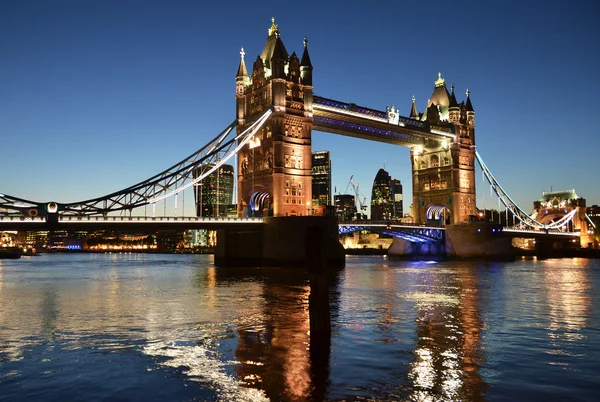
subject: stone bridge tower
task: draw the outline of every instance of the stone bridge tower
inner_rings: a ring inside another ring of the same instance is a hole
[[[426,140],[424,146],[415,146],[411,148],[411,155],[413,186],[413,216],[418,224],[434,223],[457,224],[469,221],[469,215],[476,215],[475,168],[475,137],[474,112],[468,89],[465,101],[459,104],[456,99],[453,85],[449,94],[444,80],[439,73],[434,90],[425,112],[421,114],[417,112],[413,96],[413,102],[410,118],[427,121],[432,131],[438,126],[443,130],[443,126],[453,126],[456,140],[449,139],[444,141]]]
[[[278,27],[272,18],[272,24],[268,31],[267,41],[261,53],[253,64],[253,73],[249,76],[245,65],[243,48],[236,79],[237,130],[239,134],[271,107],[273,114],[251,141],[238,152],[238,187],[237,200],[239,216],[288,216],[309,214],[312,199],[311,152],[311,135],[313,122],[312,105],[312,67],[305,38],[302,58],[300,60],[295,52],[289,55],[281,39]]]

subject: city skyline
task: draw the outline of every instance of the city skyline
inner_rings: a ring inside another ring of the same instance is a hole
[[[409,116],[413,94],[419,112],[423,112],[440,71],[447,84],[455,84],[458,101],[465,100],[464,91],[470,89],[475,115],[477,149],[503,187],[518,204],[528,212],[544,191],[575,189],[590,205],[600,203],[600,193],[595,176],[598,141],[592,119],[598,82],[594,74],[600,64],[593,49],[600,35],[592,17],[599,7],[591,2],[580,2],[580,8],[552,1],[543,8],[519,5],[517,14],[510,5],[464,5],[457,10],[439,3],[416,7],[394,5],[402,14],[382,13],[380,8],[359,6],[349,1],[344,9],[329,3],[317,8],[306,2],[304,18],[297,18],[298,8],[291,5],[228,14],[224,6],[203,7],[191,1],[168,6],[155,2],[106,2],[101,5],[60,1],[33,7],[17,3],[3,4],[0,15],[0,37],[5,56],[0,66],[0,128],[4,145],[0,151],[0,193],[37,201],[72,202],[101,196],[135,184],[178,162],[202,146],[235,118],[235,74],[242,46],[249,64],[261,53],[273,15],[289,52],[301,53],[305,35],[313,62],[314,94],[381,110],[394,105],[402,115]],[[345,189],[351,176],[365,191],[382,166],[404,184],[405,209],[408,213],[412,196],[409,148],[313,131],[313,150],[331,151],[332,188]],[[477,174],[478,208],[491,207],[488,187],[482,188],[481,173]]]

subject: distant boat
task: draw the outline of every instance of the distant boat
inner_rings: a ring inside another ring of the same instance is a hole
[[[0,259],[6,258],[9,259],[16,259],[21,258],[22,253],[22,249],[21,248],[13,247],[0,247]]]

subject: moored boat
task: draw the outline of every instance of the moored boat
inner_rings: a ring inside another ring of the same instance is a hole
[[[5,258],[16,259],[21,258],[22,252],[21,248],[15,247],[0,247],[0,259]]]

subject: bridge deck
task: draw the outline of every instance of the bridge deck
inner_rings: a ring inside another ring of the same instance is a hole
[[[445,139],[454,138],[454,131],[451,125],[444,126],[436,125],[402,116],[396,116],[397,122],[392,120],[385,111],[380,111],[330,99],[313,96],[313,115],[314,119],[313,128],[316,130],[370,140],[406,146],[423,145],[426,139],[441,141]]]

